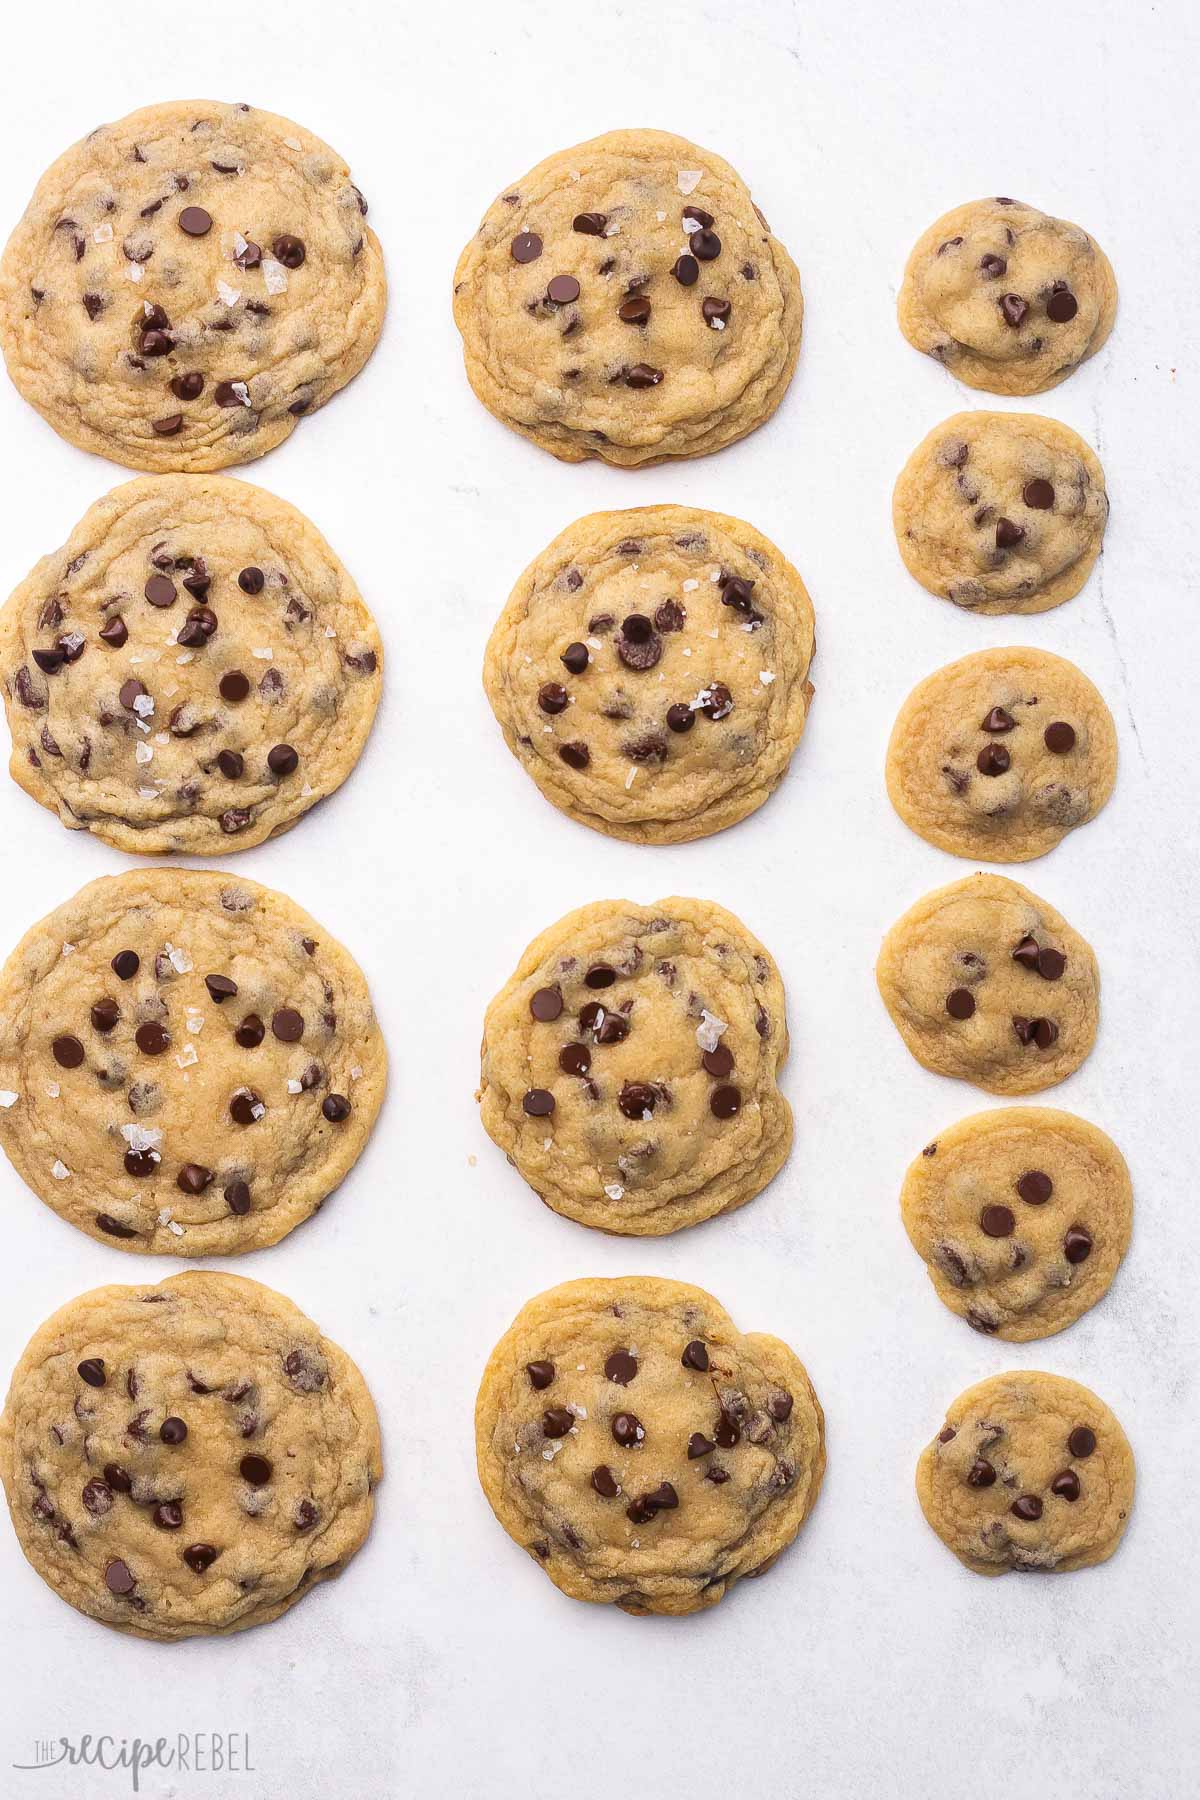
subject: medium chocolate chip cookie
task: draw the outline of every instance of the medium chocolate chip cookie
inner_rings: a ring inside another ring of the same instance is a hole
[[[1015,648],[980,651],[942,668],[917,685],[900,709],[887,751],[886,778],[889,797],[903,822],[927,841],[958,856],[995,862],[1022,862],[1044,855],[1075,827],[1089,822],[1109,800],[1116,777],[1117,741],[1112,715],[1098,691],[1074,664],[1041,649]]]
[[[1100,1563],[1112,1555],[1123,1534],[1134,1499],[1135,1467],[1129,1442],[1110,1409],[1086,1387],[1055,1375],[1025,1369],[995,1376],[964,1391],[947,1411],[946,1422],[922,1454],[917,1467],[917,1493],[928,1524],[963,1564],[981,1575],[999,1575],[1011,1569],[1066,1572]]]
[[[749,433],[775,412],[794,371],[800,344],[802,301],[798,272],[732,167],[682,138],[653,130],[618,130],[549,157],[497,199],[459,259],[454,281],[454,317],[463,338],[466,372],[477,397],[499,420],[565,461],[594,457],[630,467],[710,453]]]
[[[374,622],[347,572],[313,525],[292,507],[253,485],[221,476],[161,476],[125,482],[91,507],[62,548],[43,558],[0,611],[0,681],[14,743],[10,771],[21,786],[62,820],[132,854],[180,852],[211,856],[249,847],[285,830],[347,778],[362,751],[379,703],[382,650]]]
[[[934,429],[912,453],[895,486],[892,517],[899,549],[909,571],[929,592],[979,614],[1040,613],[1062,604],[1081,590],[1100,552],[1109,509],[1103,470],[1089,444],[1060,422],[1031,414],[973,412],[956,414]]]
[[[323,405],[362,368],[378,340],[387,297],[379,240],[364,222],[366,204],[339,156],[319,139],[287,119],[243,105],[181,101],[152,105],[93,132],[58,159],[42,178],[0,261],[0,342],[15,386],[59,434],[74,444],[136,469],[212,471],[258,457],[291,434],[301,417]]]
[[[908,1049],[923,1067],[1002,1095],[1023,1095],[1053,1086],[1075,1071],[1091,1051],[1098,1025],[1099,976],[1092,948],[1044,901],[1007,877],[978,874],[929,893],[898,920],[884,939],[876,970],[881,996]]]
[[[36,1332],[16,1367],[0,1424],[0,1471],[20,1546],[42,1580],[79,1612],[131,1635],[164,1641],[237,1631],[279,1617],[318,1582],[338,1574],[366,1539],[382,1469],[376,1413],[360,1371],[293,1303],[270,1288],[232,1275],[194,1271],[154,1285],[98,1287],[66,1304]]]
[[[547,1206],[581,1223],[622,1235],[662,1235],[736,1209],[761,1192],[785,1161],[792,1139],[791,1111],[775,1082],[789,1050],[783,987],[773,961],[737,918],[710,902],[673,897],[650,906],[605,900],[569,913],[527,947],[513,977],[488,1008],[484,1029],[480,1094],[483,1125]]]
[[[272,1244],[315,1211],[358,1159],[379,1110],[386,1079],[386,1054],[362,973],[344,949],[283,894],[218,872],[144,869],[92,882],[29,931],[0,971],[0,1145],[35,1193],[70,1223],[119,1249],[176,1256],[227,1255]]]
[[[550,801],[580,823],[630,841],[669,844],[712,834],[757,810],[780,783],[805,725],[813,688],[807,676],[814,649],[813,609],[800,576],[769,540],[740,520],[687,507],[662,506],[589,515],[568,528],[524,571],[490,637],[484,664],[484,685],[509,747]]]
[[[543,1566],[558,1588],[574,1599],[615,1603],[629,1613],[689,1614],[716,1604],[739,1578],[763,1574],[798,1533],[815,1503],[825,1466],[823,1413],[803,1365],[787,1345],[767,1334],[740,1335],[718,1301],[699,1288],[653,1277],[572,1280],[529,1301],[493,1352],[483,1376],[476,1407],[477,1472],[488,1500],[507,1533]]]
[[[910,1165],[901,1194],[901,1214],[911,1242],[926,1263],[938,1298],[976,1330],[1018,1343],[1052,1335],[1074,1322],[1107,1292],[1130,1240],[1133,1199],[1129,1171],[1118,1148],[1101,1130],[1074,1115],[1049,1108],[1013,1107],[972,1115],[939,1134]]]
[[[1113,269],[1097,243],[1078,226],[1006,196],[968,202],[943,215],[918,240],[908,260],[898,302],[900,330],[913,346],[939,360],[966,386],[1006,395],[1034,395],[1057,385],[1101,347],[1109,335],[1116,313],[1117,289]]]

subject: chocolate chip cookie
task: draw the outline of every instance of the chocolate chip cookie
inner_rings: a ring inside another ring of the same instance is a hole
[[[148,471],[213,470],[254,459],[280,442],[361,370],[379,337],[387,297],[380,243],[365,222],[366,203],[340,157],[322,141],[287,119],[244,105],[180,101],[152,105],[94,131],[59,158],[43,176],[0,261],[0,343],[15,386],[61,436],[84,449]]]
[[[652,130],[617,130],[550,157],[498,197],[460,258],[454,277],[454,317],[463,338],[466,372],[477,397],[499,420],[565,461],[598,457],[615,464],[641,466],[718,450],[761,425],[777,407],[796,367],[803,303],[798,272],[734,170],[722,159],[674,135]]]
[[[908,1049],[925,1069],[964,1080],[999,1095],[1023,1095],[1053,1086],[1075,1071],[1091,1051],[1098,1025],[1099,975],[1091,948],[1048,903],[1005,876],[978,874],[928,893],[897,921],[885,938],[875,970],[881,996]]]
[[[22,787],[73,829],[84,829],[134,855],[177,851],[210,856],[250,847],[288,828],[351,773],[371,729],[380,694],[382,651],[374,621],[339,559],[305,516],[264,490],[224,476],[143,477],[115,488],[86,513],[64,546],[42,559],[0,612],[0,680],[13,741],[11,773]]]
[[[1098,691],[1075,665],[1046,651],[1029,648],[983,650],[946,666],[919,683],[904,703],[893,728],[886,759],[888,797],[904,822],[924,839],[957,856],[1002,863],[1027,861],[1049,852],[1070,830],[1091,820],[1109,800],[1116,777],[1117,741],[1112,715]]]
[[[939,1134],[910,1165],[901,1194],[901,1213],[910,1240],[924,1261],[939,1299],[977,1331],[1018,1343],[1052,1335],[1074,1322],[1107,1292],[1129,1243],[1133,1201],[1129,1171],[1119,1150],[1103,1132],[1077,1116],[1050,1108],[1012,1107],[972,1115]]]
[[[546,1204],[570,1219],[617,1234],[657,1236],[739,1208],[761,1191],[784,1163],[792,1140],[792,1112],[775,1083],[789,1050],[783,987],[775,963],[737,918],[709,901],[673,898],[646,907],[619,900],[597,902],[567,915],[529,944],[511,980],[489,1006],[485,1020],[480,1097],[484,1127]]]
[[[42,1579],[75,1609],[126,1634],[164,1641],[237,1631],[279,1617],[318,1582],[338,1574],[366,1539],[382,1469],[375,1408],[359,1370],[291,1301],[266,1286],[228,1274],[194,1271],[151,1285],[102,1287],[75,1298],[39,1328],[17,1365],[0,1425],[0,1471],[21,1549]]]
[[[1123,1534],[1134,1499],[1135,1469],[1131,1447],[1113,1413],[1094,1393],[1071,1379],[1024,1369],[994,1376],[964,1391],[947,1411],[946,1422],[922,1454],[917,1467],[917,1493],[928,1524],[960,1561],[979,1574],[995,1575],[1014,1570],[1068,1571],[1093,1565],[1111,1557]]]
[[[814,613],[801,577],[770,541],[741,520],[680,505],[591,514],[568,528],[524,571],[492,633],[484,663],[484,685],[509,747],[550,801],[579,822],[630,842],[675,843],[709,835],[756,811],[780,783],[804,728],[814,689],[807,676],[814,649]]]
[[[379,1110],[386,1079],[386,1055],[363,975],[346,951],[283,894],[216,871],[144,869],[91,882],[27,933],[0,972],[0,1144],[26,1182],[54,1211],[98,1240],[132,1252],[183,1256],[228,1255],[273,1244],[317,1209],[357,1161]]]
[[[1089,445],[1066,425],[1034,414],[974,412],[956,414],[934,429],[913,452],[900,475],[893,496],[893,522],[901,554],[909,571],[928,591],[976,614],[1043,613],[1073,597],[1083,586],[1099,554],[1109,511],[1103,468]]]
[[[1103,345],[1113,325],[1118,291],[1111,265],[1095,240],[1079,227],[1007,196],[967,202],[942,216],[918,240],[908,260],[898,300],[899,326],[911,345],[936,358],[967,386],[1005,395],[1033,395],[1054,387]]]
[[[574,1280],[543,1293],[525,1306],[488,1361],[475,1409],[478,1471],[485,1494],[502,1526],[570,1598],[616,1604],[629,1613],[689,1614],[716,1604],[739,1578],[763,1574],[798,1533],[815,1503],[825,1466],[823,1413],[803,1365],[785,1343],[767,1334],[740,1335],[718,1301],[699,1288],[659,1278]]]

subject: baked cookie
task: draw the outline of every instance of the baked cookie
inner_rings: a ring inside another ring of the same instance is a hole
[[[994,1376],[966,1390],[948,1408],[945,1424],[922,1454],[917,1467],[917,1493],[928,1524],[961,1561],[978,1574],[993,1575],[1015,1570],[1069,1571],[1097,1564],[1111,1556],[1123,1534],[1134,1499],[1135,1471],[1132,1450],[1115,1416],[1093,1392],[1072,1380],[1024,1369]]]
[[[42,178],[0,261],[0,341],[14,385],[60,435],[77,446],[137,469],[208,471],[251,460],[276,445],[360,371],[378,340],[387,299],[380,243],[363,221],[367,208],[343,161],[322,141],[285,118],[243,105],[179,100],[150,106],[92,132],[58,159]]]
[[[1091,1051],[1098,1025],[1099,975],[1091,948],[1048,903],[1007,877],[980,873],[928,893],[897,921],[885,937],[875,971],[881,996],[908,1049],[923,1067],[1002,1095],[1023,1095],[1053,1086],[1075,1071]]]
[[[792,1113],[775,1082],[789,1050],[783,990],[777,968],[762,946],[732,914],[708,901],[674,898],[643,907],[624,900],[599,901],[567,915],[529,944],[512,978],[488,1008],[484,1028],[480,1093],[482,1125],[548,1207],[578,1222],[621,1235],[662,1235],[740,1207],[757,1195],[783,1166],[792,1140]]]
[[[627,467],[710,453],[746,435],[774,413],[793,374],[801,336],[802,300],[798,272],[734,170],[724,160],[678,137],[654,130],[620,130],[551,156],[497,198],[459,260],[454,279],[454,318],[462,335],[467,375],[478,398],[498,419],[564,461],[596,457]]]
[[[813,609],[800,576],[770,541],[740,520],[688,507],[664,506],[588,515],[567,529],[524,571],[492,633],[484,662],[484,685],[509,747],[550,801],[575,820],[613,836],[644,843],[681,842],[712,834],[757,810],[780,783],[804,728],[813,688],[807,676],[814,649]]]
[[[476,1406],[478,1477],[498,1519],[513,1540],[539,1561],[558,1588],[574,1599],[614,1603],[629,1613],[689,1614],[716,1604],[739,1578],[763,1574],[796,1536],[815,1503],[825,1468],[823,1412],[803,1366],[786,1343],[765,1334],[740,1335],[718,1301],[698,1287],[652,1277],[574,1280],[543,1293],[524,1307],[487,1362]]]
[[[249,847],[283,831],[346,779],[364,747],[380,697],[382,650],[374,622],[347,572],[313,525],[287,503],[245,482],[215,475],[138,478],[115,489],[89,509],[64,546],[41,560],[0,612],[0,680],[13,741],[12,777],[70,828],[85,829],[124,852],[213,856]]]
[[[0,1471],[21,1549],[41,1578],[76,1610],[128,1634],[163,1641],[238,1631],[279,1617],[317,1583],[339,1573],[365,1540],[382,1471],[376,1413],[360,1371],[289,1299],[259,1283],[217,1272],[190,1272],[153,1285],[101,1287],[61,1307],[35,1334],[16,1367],[0,1424]]]
[[[1100,693],[1072,662],[1032,647],[980,651],[942,668],[919,683],[904,703],[893,728],[886,758],[887,790],[894,808],[908,826],[927,841],[959,857],[1005,863],[1027,861],[1046,854],[1072,829],[1093,819],[1110,798],[1116,776],[1117,742],[1114,721]]]
[[[362,973],[345,950],[284,895],[217,871],[144,869],[93,881],[27,932],[0,972],[0,1143],[22,1177],[54,1211],[95,1238],[127,1251],[178,1256],[228,1255],[273,1244],[317,1209],[359,1158],[379,1109],[386,1080],[386,1054]]]
[[[1081,590],[1100,552],[1109,510],[1103,469],[1088,443],[1059,421],[1031,414],[971,412],[956,414],[931,431],[911,455],[899,477],[893,494],[893,523],[906,568],[923,587],[970,612],[989,615],[1042,613],[1063,603]]]
[[[1053,388],[1105,343],[1116,315],[1117,290],[1114,272],[1099,245],[1081,228],[1009,197],[971,201],[943,215],[918,239],[907,264],[898,300],[899,327],[912,346],[938,359],[964,384],[998,394],[1028,396]]]
[[[1107,1292],[1130,1240],[1133,1201],[1129,1171],[1119,1150],[1103,1132],[1075,1115],[1049,1108],[1011,1107],[977,1114],[958,1122],[925,1147],[906,1173],[900,1201],[904,1225],[942,1302],[980,1332],[1018,1343],[1053,1335],[1074,1322]]]

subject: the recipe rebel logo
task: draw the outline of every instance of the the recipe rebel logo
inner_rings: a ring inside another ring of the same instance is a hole
[[[142,1792],[142,1775],[153,1770],[228,1777],[255,1773],[249,1734],[228,1732],[192,1732],[147,1739],[85,1734],[73,1739],[62,1735],[36,1740],[32,1761],[14,1761],[11,1768],[20,1772],[44,1772],[52,1769],[93,1768],[125,1777],[133,1794]]]

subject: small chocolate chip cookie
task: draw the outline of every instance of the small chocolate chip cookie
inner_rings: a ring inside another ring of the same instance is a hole
[[[252,460],[280,442],[361,370],[378,340],[387,300],[380,243],[365,223],[366,203],[337,154],[308,131],[284,118],[244,105],[180,101],[152,105],[94,131],[59,158],[43,176],[0,261],[0,343],[15,386],[61,436],[82,448],[137,469],[208,471]]]
[[[621,1235],[663,1235],[742,1206],[764,1188],[786,1160],[792,1137],[791,1109],[775,1084],[788,1051],[783,985],[766,950],[733,915],[710,902],[673,897],[650,906],[605,900],[569,913],[527,947],[511,980],[489,1006],[484,1027],[480,1097],[484,1127],[548,1207],[583,1224]]]
[[[979,1332],[1019,1343],[1052,1335],[1073,1323],[1107,1292],[1127,1248],[1131,1232],[1133,1197],[1128,1167],[1116,1145],[1098,1128],[1071,1114],[1050,1108],[1012,1107],[973,1115],[958,1122],[925,1147],[906,1173],[900,1201],[904,1225],[942,1302]]]
[[[91,882],[27,933],[0,972],[0,1145],[34,1192],[72,1225],[119,1249],[177,1256],[228,1255],[273,1244],[316,1210],[360,1156],[382,1101],[387,1058],[364,978],[351,957],[302,910],[278,892],[215,871],[144,869]]]
[[[961,1079],[999,1095],[1023,1095],[1053,1086],[1075,1071],[1091,1051],[1099,1021],[1099,975],[1091,948],[1048,903],[1005,876],[978,874],[928,893],[897,921],[884,940],[876,969],[879,990],[894,1023],[914,1058],[930,1071]]]
[[[476,1406],[477,1471],[486,1496],[502,1526],[570,1598],[617,1605],[631,1614],[689,1614],[715,1605],[738,1579],[763,1574],[798,1533],[815,1503],[825,1468],[823,1412],[803,1366],[786,1343],[765,1334],[740,1335],[718,1301],[699,1288],[668,1280],[631,1277],[569,1281],[526,1304],[487,1362]]]
[[[732,167],[684,139],[654,130],[620,130],[551,156],[496,200],[459,260],[454,279],[454,318],[462,335],[467,375],[478,398],[502,422],[565,461],[595,457],[630,467],[707,454],[751,432],[776,410],[794,371],[800,344],[802,301],[798,272]]]
[[[524,571],[492,633],[484,663],[484,685],[509,747],[550,801],[578,822],[631,842],[674,843],[711,835],[757,810],[780,783],[804,728],[814,689],[807,676],[814,649],[814,612],[800,576],[769,540],[740,520],[688,507],[662,506],[589,515],[568,528]]]
[[[1078,226],[1006,196],[968,202],[943,215],[918,240],[908,260],[898,300],[899,326],[911,345],[938,359],[966,386],[1006,395],[1034,395],[1055,386],[1104,345],[1116,314],[1117,290],[1114,272],[1099,245]]]
[[[142,477],[114,489],[87,512],[63,547],[43,558],[0,611],[0,682],[13,741],[10,771],[17,782],[70,828],[82,829],[131,854],[220,855],[255,845],[288,828],[345,780],[362,752],[380,699],[382,654],[378,632],[347,571],[312,524],[291,506],[249,483],[220,476]]]
[[[918,1496],[928,1524],[965,1566],[983,1575],[999,1575],[1009,1570],[1066,1572],[1100,1563],[1113,1554],[1124,1532],[1134,1499],[1135,1469],[1131,1447],[1113,1413],[1092,1391],[1074,1381],[1043,1372],[1024,1370],[996,1375],[964,1391],[948,1409],[945,1423],[919,1458],[916,1477]]]
[[[975,412],[956,414],[934,429],[912,453],[897,482],[893,497],[893,521],[898,545],[909,572],[931,593],[978,614],[1039,613],[1063,604],[1082,588],[1100,552],[1109,510],[1103,470],[1091,447],[1071,429],[1057,421],[1031,414]]]
[[[376,1413],[360,1371],[289,1299],[258,1283],[218,1272],[193,1272],[154,1285],[98,1287],[66,1304],[36,1332],[16,1367],[0,1424],[0,1472],[20,1547],[43,1581],[79,1612],[130,1635],[165,1641],[238,1631],[277,1618],[319,1582],[338,1574],[366,1539],[382,1469]]]
[[[927,841],[959,857],[1003,863],[1024,862],[1046,854],[1073,828],[1091,821],[1109,800],[1116,777],[1117,741],[1112,715],[1098,691],[1075,665],[1042,649],[1014,648],[980,651],[942,668],[917,685],[900,709],[887,751],[886,776],[889,799],[904,822]]]

